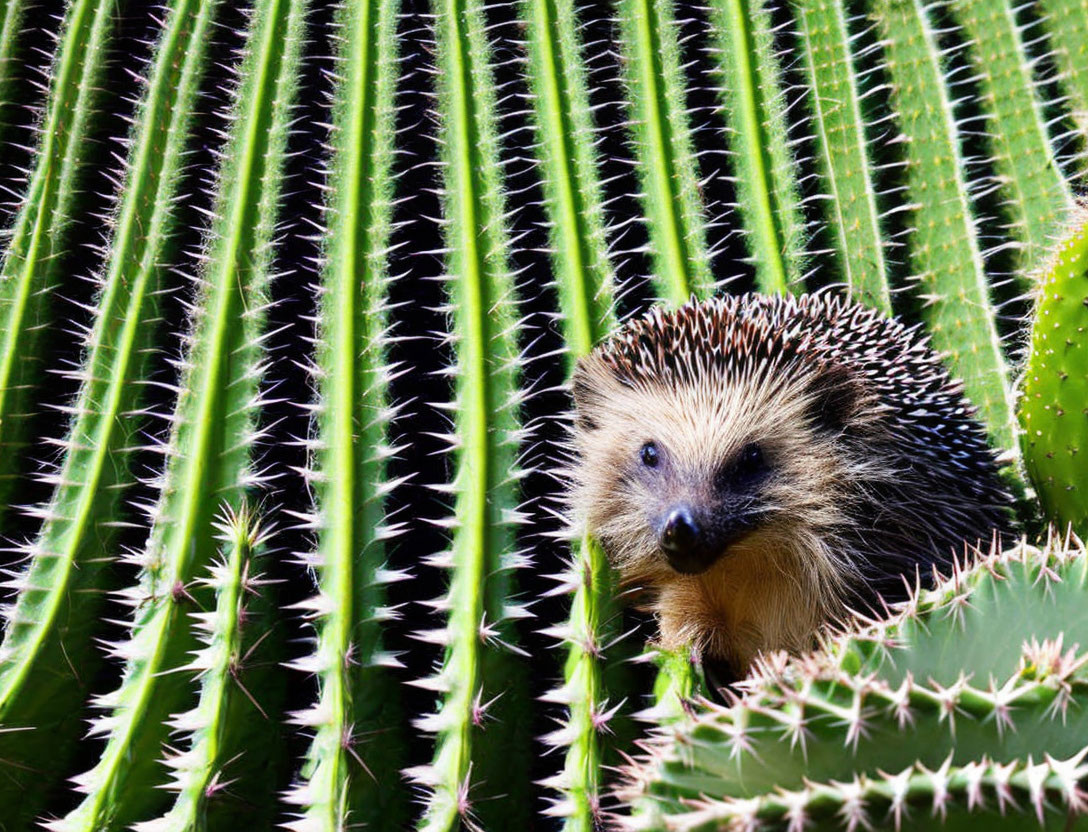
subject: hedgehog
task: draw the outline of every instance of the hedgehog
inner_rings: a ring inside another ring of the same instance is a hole
[[[670,650],[687,644],[736,680],[762,651],[804,652],[822,628],[852,611],[873,610],[904,596],[909,586],[979,547],[1011,534],[1011,497],[1000,478],[999,461],[962,390],[919,330],[830,292],[792,297],[750,294],[692,301],[672,312],[657,308],[629,323],[577,363],[572,380],[574,411],[567,512],[574,525],[597,538],[627,589],[657,618],[659,645]]]

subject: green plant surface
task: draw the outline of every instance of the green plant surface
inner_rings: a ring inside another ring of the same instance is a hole
[[[204,61],[204,48],[216,3],[211,0],[184,0],[174,6],[160,36],[155,59],[132,133],[133,146],[96,305],[96,321],[90,333],[84,363],[75,374],[81,384],[58,473],[52,477],[55,492],[40,512],[43,524],[37,536],[20,551],[30,561],[25,571],[8,584],[19,592],[9,614],[0,653],[0,724],[7,728],[37,726],[37,731],[0,733],[0,759],[8,763],[6,776],[0,779],[0,800],[11,805],[17,791],[22,806],[33,812],[32,786],[42,782],[40,771],[60,771],[68,757],[62,751],[79,731],[78,710],[96,659],[89,646],[101,588],[101,567],[113,552],[116,528],[127,521],[119,503],[123,488],[133,480],[128,457],[135,441],[142,380],[147,377],[146,358],[158,315],[156,296],[168,254],[179,175]]]
[[[317,674],[320,695],[313,707],[294,718],[314,734],[300,782],[288,799],[300,805],[300,816],[290,827],[297,830],[338,830],[361,824],[370,829],[402,829],[408,810],[400,774],[404,761],[396,684],[384,666],[399,664],[382,646],[382,623],[396,614],[385,605],[385,583],[408,576],[384,567],[384,541],[396,534],[397,526],[385,516],[384,498],[396,485],[386,474],[386,460],[396,453],[387,433],[396,408],[388,401],[388,384],[397,370],[386,357],[390,333],[387,266],[394,202],[393,162],[395,131],[396,41],[397,3],[384,0],[354,0],[341,5],[337,22],[339,54],[327,189],[327,220],[320,300],[317,364],[313,372],[319,396],[313,407],[316,429],[307,477],[315,495],[314,514],[302,519],[317,536],[317,549],[305,558],[319,573],[318,595],[304,604],[318,625],[316,652],[296,664],[300,669]]]
[[[518,324],[514,278],[508,263],[509,240],[502,187],[497,107],[483,4],[477,0],[445,0],[436,10],[436,55],[448,309],[455,364],[448,370],[454,381],[452,450],[453,480],[438,489],[453,498],[453,515],[440,522],[451,531],[450,547],[427,562],[450,570],[448,593],[430,603],[446,620],[444,627],[418,635],[445,648],[439,672],[417,683],[440,694],[437,712],[419,719],[416,726],[437,736],[433,763],[409,770],[410,777],[426,790],[426,806],[417,828],[431,832],[468,827],[519,829],[528,826],[531,800],[528,793],[529,704],[522,650],[515,645],[514,620],[529,614],[514,596],[513,571],[526,561],[516,547],[515,528],[525,520],[519,505],[519,481],[524,475],[518,456],[526,432],[519,424],[519,406],[526,392],[519,387]]]
[[[1088,534],[1088,481],[1082,452],[1088,445],[1088,344],[1084,335],[1088,329],[1088,214],[1081,208],[1069,224],[1069,233],[1053,253],[1050,263],[1039,273],[1029,357],[1021,383],[1019,415],[1023,429],[1022,442],[1026,468],[1049,520],[1064,529],[1070,523],[1079,535]]]
[[[215,605],[210,611],[191,613],[201,644],[181,670],[193,672],[201,685],[197,706],[170,719],[170,726],[188,739],[185,749],[169,752],[165,761],[174,778],[167,788],[178,792],[172,807],[162,817],[133,825],[134,832],[185,832],[222,828],[241,821],[263,829],[272,823],[272,817],[270,760],[247,754],[255,731],[269,731],[267,711],[268,681],[249,669],[268,634],[267,610],[258,611],[264,579],[253,567],[267,541],[269,530],[263,528],[255,511],[243,503],[237,512],[227,509],[215,524],[222,547],[221,558],[210,566],[208,575],[196,580],[214,593]],[[215,813],[228,789],[232,797],[247,796],[244,808],[229,815]],[[264,706],[255,699],[251,687],[265,700]],[[242,778],[240,763],[249,763]]]
[[[596,138],[576,9],[572,0],[525,0],[521,14],[527,24],[527,43],[536,143],[550,234],[550,250],[567,353],[568,379],[575,360],[588,352],[615,328],[614,294],[615,274],[609,257],[603,194],[594,142]],[[547,744],[565,749],[563,770],[545,784],[561,793],[547,812],[564,818],[564,829],[591,832],[599,822],[602,767],[613,743],[613,715],[629,692],[616,688],[609,670],[619,632],[619,612],[610,567],[603,550],[585,535],[571,541],[571,564],[561,583],[572,596],[570,617],[565,625],[548,630],[567,650],[562,685],[545,697],[567,708],[559,728],[544,738]]]
[[[1033,60],[1028,54],[1023,35],[1027,34],[1017,20],[1018,9],[1003,0],[952,0],[951,9],[971,44],[970,58],[980,86],[982,109],[989,114],[985,129],[990,141],[990,156],[1001,191],[1003,219],[1009,236],[1021,246],[1015,265],[1021,275],[1020,286],[1027,289],[1030,281],[1025,277],[1040,265],[1053,245],[1053,239],[1064,223],[1072,203],[1071,189],[1059,169],[1050,141],[1046,119],[1033,75]]]
[[[672,0],[621,0],[618,5],[620,42],[631,121],[631,130],[652,257],[652,282],[659,300],[676,306],[694,295],[705,296],[716,286],[706,239],[706,221],[700,193],[697,164],[685,100],[686,83]]]
[[[1057,761],[1047,778],[1080,769],[1088,718],[1083,702],[1088,690],[1088,624],[1079,613],[1088,584],[1088,559],[1082,546],[1055,538],[1042,550],[1026,545],[986,555],[970,567],[958,567],[932,590],[919,590],[886,619],[862,623],[851,633],[827,639],[819,651],[791,661],[783,653],[765,657],[730,707],[707,704],[655,740],[648,758],[629,772],[628,795],[659,802],[663,828],[701,828],[685,816],[692,801],[712,801],[718,823],[743,823],[753,813],[766,820],[782,819],[776,806],[796,793],[793,824],[830,815],[851,804],[852,790],[861,779],[888,798],[894,797],[896,776],[919,781],[910,800],[955,801],[939,790],[926,791],[925,773],[955,767],[957,776],[979,765],[1010,766],[1009,773],[1043,762]],[[838,822],[849,829],[848,818],[839,813]],[[1016,811],[1031,811],[1021,802]]]
[[[28,421],[34,408],[32,398],[42,372],[43,334],[51,320],[51,296],[59,286],[69,230],[79,206],[79,187],[91,148],[96,103],[102,91],[102,77],[116,12],[116,0],[72,0],[67,7],[51,71],[46,111],[37,131],[40,138],[25,191],[5,246],[0,276],[0,523],[10,505],[16,465],[27,439]],[[0,27],[0,47],[4,44],[3,36],[18,37]]]
[[[19,36],[26,16],[27,4],[24,0],[3,0],[0,4],[0,131],[4,131],[8,126],[11,118],[12,81],[18,70],[19,61],[24,57],[24,51],[21,47],[22,42]]]
[[[883,231],[872,154],[866,133],[867,125],[862,106],[863,88],[856,65],[855,38],[850,32],[844,6],[836,0],[799,0],[794,7],[799,25],[797,41],[810,91],[809,98],[813,129],[818,142],[818,159],[826,198],[821,201],[832,235],[842,279],[854,299],[889,314],[893,311],[885,254],[888,243]]]
[[[1049,40],[1051,57],[1058,71],[1064,93],[1068,98],[1067,109],[1082,134],[1088,127],[1088,0],[1040,0],[1039,7],[1042,23]]]
[[[917,299],[933,346],[946,355],[952,375],[964,381],[966,395],[974,404],[995,445],[1018,457],[1009,373],[996,327],[996,317],[986,276],[960,145],[960,136],[949,93],[941,52],[928,9],[918,0],[875,0],[873,10],[885,47],[885,69],[890,81],[892,103],[906,156],[907,199],[913,204],[912,229],[908,242],[912,292]]]
[[[139,582],[121,594],[134,611],[130,639],[111,646],[111,653],[126,662],[122,683],[114,692],[97,698],[96,705],[109,713],[93,722],[91,733],[107,737],[97,765],[73,780],[85,796],[79,806],[47,827],[59,832],[119,830],[156,812],[165,796],[157,787],[164,771],[158,762],[169,716],[190,706],[193,692],[185,674],[176,673],[197,643],[188,614],[212,606],[209,590],[195,581],[215,558],[214,513],[218,505],[238,506],[246,488],[262,483],[262,472],[252,467],[250,449],[261,436],[256,422],[263,401],[258,386],[264,369],[263,330],[287,136],[291,121],[306,7],[304,0],[263,0],[253,11],[230,119],[231,126],[218,179],[214,215],[182,367],[182,379],[169,440],[159,502],[151,511],[152,527],[147,547],[133,559],[142,567]],[[249,748],[250,755],[268,755],[268,749]]]
[[[731,136],[739,211],[744,221],[749,249],[756,266],[758,288],[765,293],[783,293],[803,286],[806,239],[797,174],[787,131],[787,101],[782,86],[769,8],[760,0],[713,0],[709,5],[714,58],[719,75],[719,90]]]

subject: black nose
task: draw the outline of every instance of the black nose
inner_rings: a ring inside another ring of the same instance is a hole
[[[682,574],[696,574],[703,571],[710,565],[703,539],[703,531],[688,507],[682,506],[672,509],[666,517],[659,536],[659,543],[671,566]]]

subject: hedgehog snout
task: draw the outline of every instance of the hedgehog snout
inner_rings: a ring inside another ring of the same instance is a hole
[[[658,543],[669,564],[676,572],[686,575],[696,575],[705,571],[717,561],[724,552],[729,540],[711,523],[687,503],[679,503],[666,512],[658,532]]]

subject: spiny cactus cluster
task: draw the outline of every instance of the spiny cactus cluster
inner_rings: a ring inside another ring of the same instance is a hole
[[[1016,829],[1027,812],[1048,826],[1084,812],[1085,555],[1067,539],[987,555],[804,659],[768,656],[729,707],[700,699],[706,684],[689,654],[644,651],[647,622],[627,610],[601,547],[558,516],[555,476],[563,463],[566,387],[574,363],[633,312],[725,291],[837,290],[926,327],[974,403],[1027,506],[1035,487],[1048,518],[1084,531],[1085,259],[1076,195],[1085,176],[1088,11],[1081,0],[957,0],[617,1],[613,2],[437,0],[167,0],[155,8],[130,0],[0,0],[0,187],[12,194],[0,272],[0,536],[5,540],[0,685],[0,830],[392,829],[597,829],[612,816],[635,828],[879,827],[978,817]],[[647,729],[657,736],[618,794],[615,775]],[[1019,365],[1034,302],[1035,323],[1026,370]]]
[[[632,829],[809,828],[814,823],[845,829],[909,826],[927,816],[951,823],[957,816],[990,812],[1037,815],[1040,825],[1088,810],[1084,787],[1088,772],[1084,699],[1088,684],[1088,630],[1080,611],[1088,581],[1088,556],[1079,541],[1054,537],[1041,549],[1024,544],[1003,552],[996,550],[960,568],[929,590],[918,589],[883,619],[860,622],[850,633],[828,638],[818,651],[793,660],[781,653],[764,657],[728,706],[705,702],[648,742],[648,758],[626,771],[625,799],[655,803],[656,814],[631,817],[623,825]]]

